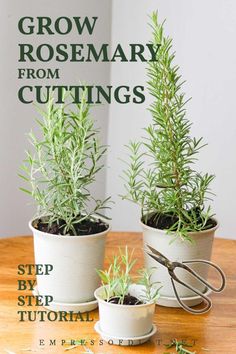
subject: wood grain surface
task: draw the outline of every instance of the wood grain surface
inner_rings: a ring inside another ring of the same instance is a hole
[[[164,345],[174,338],[187,340],[195,345],[190,350],[200,353],[213,353],[236,354],[236,241],[230,240],[216,239],[214,243],[213,258],[225,271],[227,278],[227,289],[221,294],[213,294],[212,299],[214,304],[212,310],[206,315],[192,315],[185,312],[181,309],[168,308],[156,306],[155,321],[159,332],[147,343],[137,347],[122,347],[99,343],[99,337],[93,329],[95,323],[98,319],[98,312],[94,310],[91,314],[92,322],[19,322],[17,299],[20,294],[17,290],[17,268],[18,264],[28,264],[34,262],[33,251],[33,240],[31,236],[5,238],[0,240],[0,277],[1,281],[0,290],[0,353],[46,353],[84,353],[89,350],[93,353],[103,354],[154,353],[162,353],[166,352]],[[141,245],[141,233],[110,233],[107,241],[106,256],[111,256],[119,246],[126,245],[135,248],[135,255],[138,259],[137,267],[142,266],[143,260]],[[83,339],[87,341],[86,346],[79,346],[69,351],[64,350],[69,346],[62,345],[62,340],[78,340]],[[41,308],[31,307],[23,310],[41,310]],[[211,280],[216,281],[214,274],[210,274]],[[39,345],[40,339],[44,341],[44,346]],[[56,345],[51,345],[55,339]],[[33,279],[29,275],[26,279]],[[169,350],[171,354],[175,350]]]

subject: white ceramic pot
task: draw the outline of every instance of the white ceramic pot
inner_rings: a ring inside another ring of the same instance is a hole
[[[144,246],[146,244],[150,245],[172,261],[179,261],[200,259],[209,260],[211,259],[212,249],[215,231],[217,229],[218,225],[210,229],[199,232],[191,232],[189,234],[194,242],[182,241],[179,237],[173,242],[174,234],[169,234],[165,231],[153,228],[141,223],[143,230],[143,238]],[[175,296],[167,269],[167,268],[158,263],[149,256],[145,254],[145,266],[148,268],[157,267],[153,274],[153,281],[157,281],[161,282],[162,287],[160,290],[160,297],[175,298]],[[181,280],[204,293],[206,291],[205,286],[196,280],[187,272],[181,269],[176,269],[176,274]],[[208,266],[205,264],[197,264],[195,265],[187,264],[204,279],[207,279],[208,271]],[[177,284],[178,295],[182,298],[193,297],[195,294],[181,285]],[[203,301],[200,297],[200,301],[195,301],[194,305]],[[175,302],[173,306],[179,306]]]
[[[37,290],[40,295],[52,295],[54,302],[71,304],[74,303],[82,303],[94,300],[94,292],[101,282],[96,272],[96,269],[103,269],[106,235],[110,230],[110,226],[106,231],[99,233],[86,236],[64,236],[51,234],[39,231],[33,227],[31,221],[29,226],[33,233],[34,239],[34,252],[36,264],[51,264],[53,268],[49,275],[37,275]]]
[[[155,310],[155,303],[150,303],[138,305],[125,305],[115,304],[104,301],[104,287],[100,287],[94,293],[95,297],[98,301],[99,309],[99,322],[101,331],[107,335],[112,337],[127,338],[133,338],[143,336],[151,332],[153,325],[153,318]],[[134,296],[139,297],[143,292],[143,286],[134,284],[130,288],[130,294]]]

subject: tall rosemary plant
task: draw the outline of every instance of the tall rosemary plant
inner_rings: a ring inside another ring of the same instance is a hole
[[[194,169],[194,165],[199,150],[203,147],[202,138],[198,139],[190,136],[191,123],[186,117],[186,105],[187,101],[183,92],[183,83],[178,66],[174,63],[175,55],[172,48],[172,39],[164,35],[164,23],[160,23],[156,12],[151,15],[152,43],[159,46],[156,62],[148,62],[147,72],[148,76],[148,89],[154,100],[150,107],[150,111],[152,115],[152,122],[145,130],[147,136],[140,142],[132,142],[128,145],[129,153],[128,167],[125,171],[125,184],[127,192],[124,198],[132,200],[141,206],[143,222],[147,223],[150,215],[154,215],[157,219],[164,215],[171,217],[172,222],[168,230],[176,231],[178,235],[184,238],[188,238],[188,233],[192,231],[199,231],[212,226],[210,208],[205,208],[206,201],[209,197],[209,186],[215,176],[208,174],[201,174]]]

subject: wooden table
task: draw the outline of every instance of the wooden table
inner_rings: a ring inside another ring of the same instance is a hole
[[[168,308],[156,306],[155,322],[158,327],[158,332],[151,341],[138,347],[123,347],[111,346],[107,344],[99,345],[99,338],[92,327],[98,318],[98,312],[94,310],[91,314],[92,322],[19,322],[17,300],[19,293],[17,289],[17,264],[33,263],[33,241],[31,236],[0,239],[0,269],[1,285],[0,296],[1,300],[0,315],[1,320],[0,327],[0,353],[46,353],[66,353],[65,346],[60,345],[62,340],[78,339],[94,340],[96,344],[87,343],[85,349],[81,346],[72,349],[68,353],[82,353],[90,349],[92,353],[106,354],[115,353],[119,354],[134,353],[162,353],[166,351],[164,345],[174,338],[187,340],[195,344],[192,349],[198,353],[222,353],[227,354],[236,352],[236,281],[235,277],[236,267],[236,241],[219,239],[215,240],[213,255],[213,261],[217,262],[225,271],[228,284],[223,294],[213,294],[212,298],[214,305],[210,313],[198,316],[189,314],[180,309]],[[135,247],[135,255],[140,260],[136,266],[140,267],[143,261],[141,248],[141,235],[137,233],[111,233],[108,237],[106,253],[110,256],[118,246],[126,244],[131,247]],[[44,339],[45,347],[39,347],[39,339]],[[56,345],[50,345],[49,339],[56,340]]]

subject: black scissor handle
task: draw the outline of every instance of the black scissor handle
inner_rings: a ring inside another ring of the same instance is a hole
[[[206,313],[210,310],[212,306],[212,302],[211,299],[206,296],[196,289],[186,284],[185,284],[178,279],[175,279],[177,282],[186,287],[192,291],[200,296],[204,301],[206,305],[204,308],[198,309],[194,309],[185,304],[181,299],[178,294],[175,284],[175,283],[171,276],[171,280],[174,292],[177,300],[181,307],[188,312],[192,314],[202,314]]]
[[[223,291],[226,285],[226,278],[224,273],[220,267],[214,263],[210,261],[200,259],[198,260],[188,260],[178,264],[176,267],[180,267],[185,269],[186,270],[201,282],[207,286],[210,289],[215,292],[219,292]],[[201,276],[189,267],[187,266],[180,266],[182,265],[189,264],[193,263],[192,264],[202,263],[206,264],[216,269],[219,274],[221,278],[221,283],[220,287],[217,288],[212,285],[207,281],[201,277]]]

